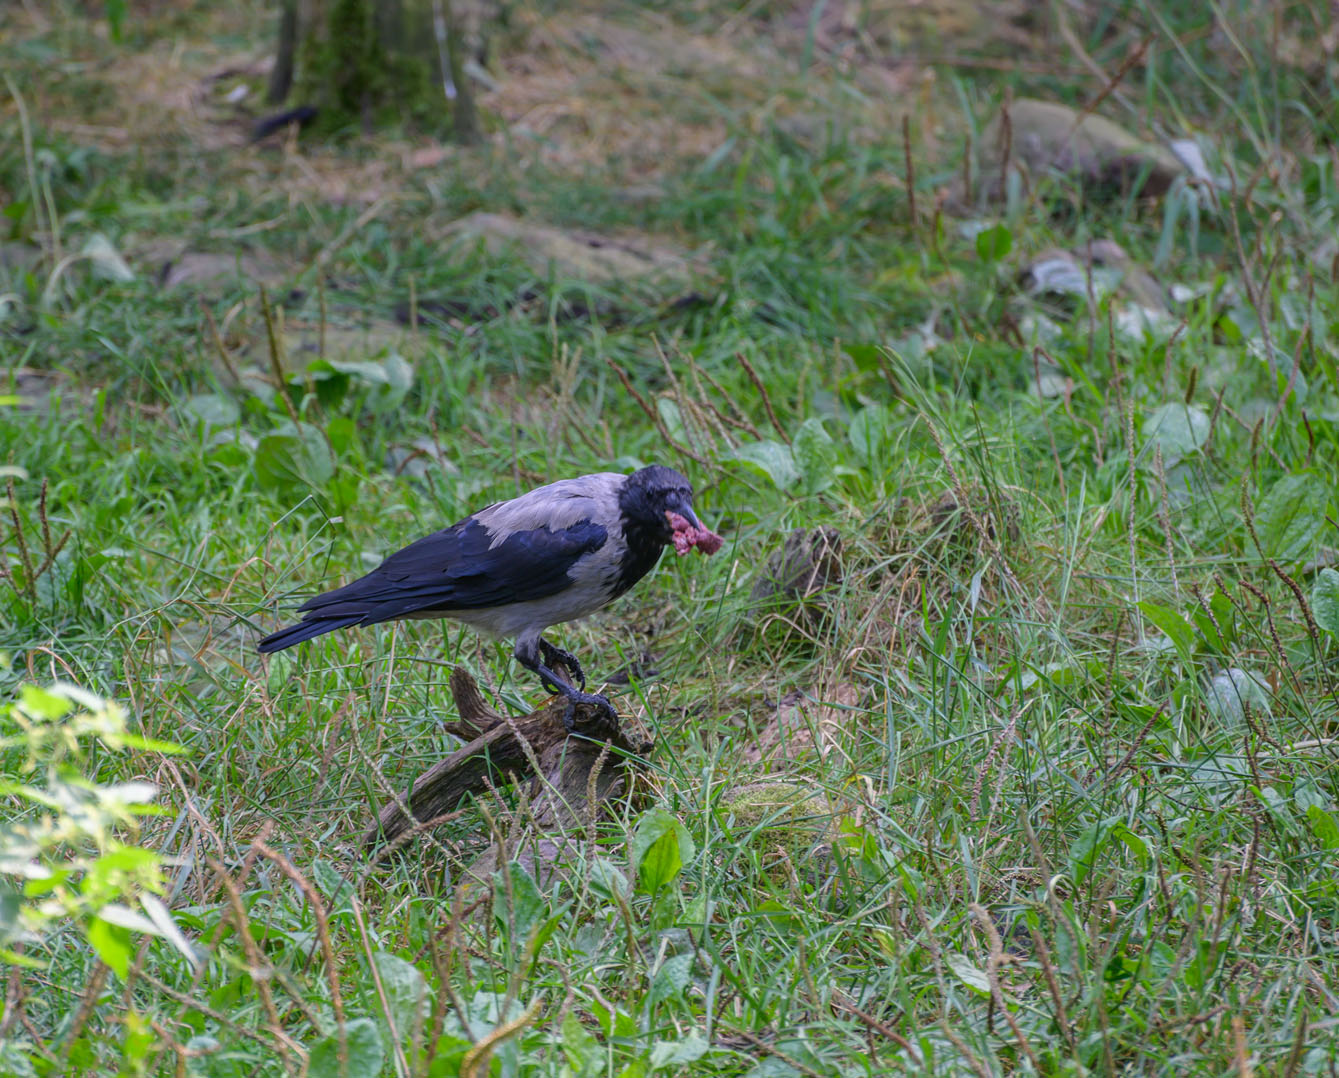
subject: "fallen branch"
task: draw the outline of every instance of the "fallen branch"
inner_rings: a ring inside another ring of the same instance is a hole
[[[651,746],[629,738],[623,728],[610,732],[600,711],[592,705],[576,704],[573,711],[575,733],[570,733],[564,722],[568,701],[555,697],[528,715],[516,718],[498,714],[484,700],[472,676],[457,667],[449,679],[459,718],[446,728],[468,742],[415,779],[407,799],[396,799],[381,807],[377,821],[362,837],[365,849],[396,840],[421,822],[452,812],[465,797],[531,777],[529,822],[532,826],[525,857],[514,851],[542,883],[560,859],[564,836],[596,819],[604,803],[623,793],[633,765]],[[495,866],[500,852],[496,846],[468,869],[473,876],[487,876]]]

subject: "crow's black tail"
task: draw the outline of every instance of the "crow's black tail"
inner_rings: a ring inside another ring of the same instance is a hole
[[[315,106],[302,105],[297,107],[263,118],[254,125],[251,135],[251,142],[257,142],[292,123],[296,123],[300,128],[304,127],[317,117],[319,111]]]
[[[262,639],[257,646],[260,653],[269,653],[285,649],[299,643],[338,629],[358,624],[365,619],[365,614],[341,617],[311,618],[285,628]]]

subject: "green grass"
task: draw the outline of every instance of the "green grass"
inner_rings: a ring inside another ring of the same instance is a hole
[[[76,917],[26,943],[42,967],[10,976],[0,1023],[3,1073],[340,1074],[449,1074],[499,1024],[520,1019],[479,1074],[1330,1074],[1335,1066],[1339,833],[1336,739],[1336,291],[1325,249],[1335,214],[1329,67],[1308,66],[1309,12],[1282,9],[1279,25],[1300,54],[1270,71],[1272,9],[1241,4],[1222,11],[1246,52],[1223,53],[1208,16],[1131,4],[1114,20],[1077,28],[1092,58],[1110,72],[1149,31],[1157,47],[1123,82],[1119,121],[1180,133],[1184,116],[1232,161],[1238,187],[1199,207],[1197,240],[1158,203],[1083,201],[1058,179],[1000,220],[1012,250],[991,261],[957,218],[934,215],[935,191],[957,177],[965,107],[978,125],[1005,88],[1083,103],[1099,88],[1070,76],[947,69],[934,151],[915,128],[918,222],[909,222],[901,129],[868,125],[868,92],[829,65],[777,69],[778,87],[810,95],[830,131],[803,143],[767,126],[756,87],[732,100],[714,83],[682,108],[720,110],[733,143],[664,177],[650,202],[614,198],[621,176],[565,172],[520,148],[454,159],[427,175],[388,167],[384,209],[323,200],[278,150],[201,147],[129,117],[144,142],[80,135],[70,109],[102,125],[100,45],[72,14],[37,32],[8,15],[36,155],[31,169],[15,122],[0,126],[0,187],[10,239],[42,248],[30,270],[0,271],[0,397],[0,445],[15,497],[0,519],[2,689],[67,680],[124,703],[142,735],[182,746],[182,755],[91,746],[78,762],[99,783],[149,779],[165,812],[118,834],[167,857],[165,901],[206,960],[196,971],[167,940],[136,936],[126,976],[102,968]],[[376,808],[453,748],[448,670],[462,664],[518,713],[537,702],[532,681],[498,648],[454,626],[420,623],[338,634],[266,659],[253,646],[303,595],[366,570],[391,550],[484,504],[554,478],[652,461],[684,467],[728,543],[717,558],[670,559],[615,608],[559,634],[602,677],[650,653],[659,676],[615,693],[655,738],[643,785],[596,827],[571,878],[543,891],[514,862],[488,884],[462,885],[462,868],[524,813],[514,790],[483,801],[388,862],[369,864],[354,845]],[[295,272],[269,292],[287,327],[384,327],[412,294],[424,317],[361,368],[323,366],[291,348],[287,403],[274,383],[255,283],[166,290],[142,262],[135,282],[111,283],[74,264],[53,285],[52,210],[68,254],[96,231],[131,253],[173,237],[200,251],[270,251]],[[446,245],[438,226],[479,207],[594,230],[643,230],[704,254],[700,280],[677,288],[549,279],[518,259]],[[1203,285],[1157,334],[1131,338],[1115,327],[1124,296],[1050,307],[1025,297],[1018,273],[1035,253],[1110,235],[1165,284]],[[842,534],[844,572],[813,615],[751,606],[749,588],[789,530],[825,526]],[[263,29],[185,6],[134,23],[127,51],[184,33],[262,51]],[[313,152],[317,170],[376,164],[379,142]],[[751,763],[781,700],[801,701],[778,749]],[[1040,354],[1011,329],[1041,310],[1056,323]],[[683,864],[656,869],[632,853],[661,833]],[[709,36],[725,15],[674,6],[663,15]],[[20,743],[3,741],[0,774],[26,776]],[[36,580],[43,554],[45,528],[70,539]],[[1042,364],[1069,381],[1062,395],[1037,394]],[[620,385],[616,363],[657,413],[654,421]],[[762,809],[736,792],[766,783]]]

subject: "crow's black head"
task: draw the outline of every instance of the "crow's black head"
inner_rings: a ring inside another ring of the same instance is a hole
[[[687,479],[677,471],[661,465],[652,465],[639,470],[628,477],[619,497],[619,507],[625,522],[625,529],[630,528],[664,545],[672,542],[674,530],[668,514],[678,514],[696,527],[701,527],[692,507],[693,490]]]

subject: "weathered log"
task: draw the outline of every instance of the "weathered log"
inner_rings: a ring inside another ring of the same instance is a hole
[[[512,718],[498,714],[484,700],[472,676],[458,667],[450,676],[450,686],[460,718],[446,728],[468,742],[415,779],[407,800],[395,799],[381,807],[376,823],[362,836],[365,849],[399,839],[417,825],[453,811],[465,797],[532,776],[529,820],[538,831],[564,834],[595,819],[602,803],[622,793],[629,765],[650,748],[649,743],[631,740],[621,727],[612,730],[600,711],[590,704],[578,704],[573,708],[574,736],[563,722],[570,704],[557,696],[526,716]],[[476,876],[482,867],[478,862],[471,870]],[[548,860],[541,847],[540,861]]]

